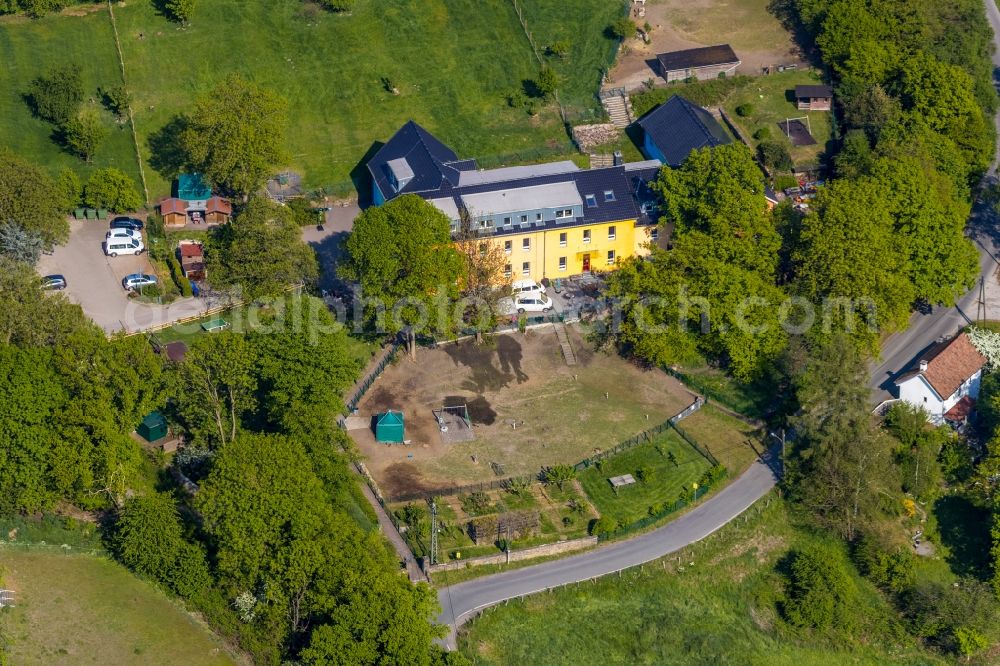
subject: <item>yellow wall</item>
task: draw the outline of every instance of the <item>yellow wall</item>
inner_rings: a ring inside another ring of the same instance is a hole
[[[535,231],[498,237],[492,240],[504,248],[506,242],[510,242],[511,248],[507,256],[512,268],[512,280],[532,278],[539,282],[542,278],[554,279],[576,275],[584,272],[584,257],[589,254],[591,271],[604,271],[612,269],[617,261],[632,256],[642,256],[649,253],[644,245],[651,240],[651,226],[636,226],[635,219],[612,222]],[[615,250],[615,262],[608,264],[608,250]],[[584,230],[590,230],[590,243],[584,241]],[[609,238],[609,227],[615,227],[615,239]],[[523,262],[529,263],[528,275],[523,274]],[[563,232],[566,236],[565,246],[560,243],[560,236]],[[560,270],[560,258],[565,258],[565,268]],[[526,238],[530,243],[526,250],[523,244]]]

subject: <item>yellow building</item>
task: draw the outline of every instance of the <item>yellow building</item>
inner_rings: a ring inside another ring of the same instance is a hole
[[[453,234],[469,224],[479,237],[501,245],[508,259],[507,268],[512,279],[552,280],[590,272],[611,270],[622,259],[648,253],[647,244],[657,241],[657,227],[649,212],[655,210],[655,199],[647,184],[657,176],[661,163],[657,160],[585,170],[568,161],[481,170],[474,160],[463,160],[419,125],[410,120],[367,163],[372,181],[374,206],[412,192],[441,210],[451,220]]]

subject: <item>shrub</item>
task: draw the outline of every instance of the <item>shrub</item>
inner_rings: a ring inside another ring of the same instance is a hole
[[[618,526],[616,521],[608,517],[601,517],[590,522],[589,530],[591,535],[599,536],[609,534],[617,530]]]
[[[112,167],[95,170],[88,181],[84,191],[84,202],[89,206],[95,208],[104,208],[117,212],[124,212],[139,209],[143,204],[143,200],[136,188],[135,182],[127,175],[119,169]]]
[[[784,144],[774,141],[762,141],[758,146],[758,151],[763,162],[769,169],[781,171],[790,171],[794,165],[788,150]]]
[[[752,104],[748,103],[739,104],[735,109],[736,114],[741,117],[747,117],[751,116],[754,112],[754,108]]]
[[[767,140],[771,138],[771,133],[770,128],[766,127],[762,127],[753,132],[753,139],[759,142]]]
[[[559,81],[555,70],[547,66],[543,66],[540,70],[537,78],[535,82],[538,92],[542,97],[547,98],[554,94],[558,86]]]
[[[81,203],[83,186],[78,175],[70,169],[65,168],[60,171],[57,180],[57,187],[62,200],[62,206],[64,210],[69,211],[78,206]]]
[[[809,545],[793,553],[789,564],[787,598],[782,610],[784,616],[793,626],[825,629],[837,624],[843,626],[849,624],[849,609],[856,595],[855,587],[839,550],[835,547],[824,545]]]
[[[129,105],[131,101],[131,96],[127,88],[123,84],[106,89],[99,89],[103,105],[120,120],[126,118]]]
[[[79,66],[70,65],[51,69],[31,82],[26,97],[35,115],[56,125],[62,125],[76,114],[84,98],[84,89]]]
[[[328,10],[335,12],[345,12],[351,10],[354,6],[356,0],[319,0],[319,4]]]
[[[626,39],[635,35],[636,31],[636,25],[628,17],[621,17],[608,26],[606,32],[610,37],[618,39]]]
[[[183,297],[193,297],[193,289],[190,280],[186,277],[182,276],[177,282],[178,287]]]
[[[528,101],[528,99],[522,88],[516,88],[507,93],[506,100],[509,107],[516,109],[524,108]]]
[[[872,536],[862,536],[856,544],[853,553],[853,558],[861,574],[877,586],[895,592],[901,592],[913,585],[914,575],[914,566],[913,557],[910,553],[899,548],[890,549],[883,546]]]
[[[483,491],[478,491],[466,496],[460,497],[461,504],[464,511],[471,516],[476,516],[492,512],[492,507],[488,496]]]
[[[776,176],[774,181],[776,189],[782,191],[789,188],[797,187],[799,183],[795,177],[790,175],[785,174]]]
[[[97,110],[90,106],[81,110],[64,124],[62,130],[62,137],[66,147],[86,162],[90,163],[96,151],[107,137],[109,132]]]
[[[548,54],[559,58],[566,58],[570,49],[570,40],[562,39],[554,42],[548,46],[547,51]]]

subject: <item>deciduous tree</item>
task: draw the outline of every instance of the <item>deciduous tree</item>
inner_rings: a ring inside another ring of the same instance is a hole
[[[40,234],[48,244],[61,242],[68,237],[69,227],[59,189],[47,173],[35,165],[0,147],[0,225],[12,223],[27,231]]]
[[[97,110],[89,107],[81,110],[64,124],[62,129],[64,139],[68,148],[86,162],[91,163],[94,155],[101,144],[108,136],[108,130]]]
[[[84,201],[88,206],[96,208],[104,208],[117,212],[125,212],[137,210],[143,206],[143,200],[136,187],[135,181],[119,169],[112,167],[107,167],[93,171],[84,189]]]
[[[61,125],[71,119],[77,111],[84,98],[84,90],[80,68],[74,64],[50,69],[32,81],[27,92],[27,98],[34,112],[37,116],[54,124]]]

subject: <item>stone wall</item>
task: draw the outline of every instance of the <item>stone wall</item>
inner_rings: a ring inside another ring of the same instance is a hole
[[[476,566],[492,564],[501,564],[566,553],[584,549],[597,545],[599,539],[595,536],[547,544],[510,552],[508,557],[508,553],[501,553],[462,560],[458,560],[434,565],[426,568],[426,572],[431,575],[437,572],[455,570],[470,566]]]

